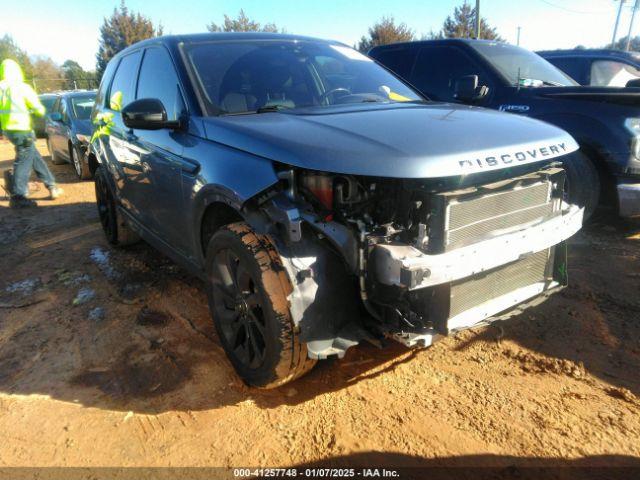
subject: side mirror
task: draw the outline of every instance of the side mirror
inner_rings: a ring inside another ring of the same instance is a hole
[[[488,91],[488,87],[484,86],[485,85],[478,86],[478,75],[467,75],[456,80],[454,90],[454,98],[465,103],[473,103],[479,101],[487,95]]]
[[[625,86],[626,87],[640,87],[640,78],[636,78],[638,79],[633,79],[628,81]]]
[[[62,121],[62,117],[61,113],[57,112],[54,112],[49,115],[50,120],[56,122],[60,122]]]
[[[124,124],[131,129],[156,130],[165,128],[176,129],[181,127],[181,121],[168,121],[165,107],[160,100],[153,98],[146,98],[133,101],[124,107],[121,112]]]

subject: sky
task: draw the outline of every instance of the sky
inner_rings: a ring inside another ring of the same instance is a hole
[[[381,16],[391,15],[399,22],[404,22],[420,36],[440,29],[444,20],[462,0],[181,0],[127,0],[126,5],[130,10],[142,13],[163,26],[166,34],[204,32],[209,22],[222,23],[224,14],[236,16],[241,7],[251,19],[262,23],[274,22],[289,33],[337,40],[353,46]],[[575,47],[580,44],[589,47],[600,47],[611,41],[619,0],[481,0],[481,15],[497,28],[500,35],[511,43],[516,43],[518,27],[521,27],[520,45],[533,50]],[[22,2],[12,2],[3,8],[0,24],[0,35],[9,34],[28,54],[48,56],[60,64],[69,59],[77,60],[85,69],[94,69],[100,28],[103,21],[120,4],[120,0],[27,0]],[[632,0],[626,0],[617,37],[626,35],[630,23]],[[640,11],[633,34],[640,34]]]

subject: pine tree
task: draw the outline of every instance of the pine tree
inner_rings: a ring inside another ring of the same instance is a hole
[[[454,9],[453,18],[449,15],[443,24],[442,33],[443,38],[475,38],[476,16],[475,8],[473,8],[465,1],[463,5]],[[480,18],[480,38],[485,39],[499,41],[504,41],[497,32],[495,27],[491,27],[484,18]]]
[[[384,17],[368,29],[368,36],[362,36],[357,46],[358,50],[365,53],[375,46],[401,42],[411,41],[415,39],[415,33],[404,23],[396,24],[393,17]]]
[[[114,8],[113,14],[109,18],[105,18],[100,29],[100,40],[98,52],[96,56],[97,61],[96,70],[98,81],[101,77],[110,59],[123,49],[139,41],[149,38],[162,35],[163,31],[162,26],[155,27],[150,19],[138,13],[129,12],[123,0],[119,8]]]
[[[248,17],[241,8],[237,18],[233,19],[225,14],[224,17],[224,21],[222,25],[218,25],[212,22],[211,24],[207,26],[208,31],[213,32],[270,32],[275,33],[279,31],[277,27],[274,23],[268,23],[263,26],[259,23],[252,20]]]

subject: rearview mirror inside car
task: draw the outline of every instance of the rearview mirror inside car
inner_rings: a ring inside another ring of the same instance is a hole
[[[165,107],[160,100],[153,98],[146,98],[133,101],[123,108],[121,112],[124,124],[128,127],[134,129],[138,129],[155,130],[165,128],[176,129],[181,127],[180,121],[176,120],[167,120],[167,115]]]
[[[465,103],[471,103],[476,102],[486,96],[489,88],[483,85],[478,86],[478,75],[467,75],[456,80],[454,90],[454,97],[458,100]]]

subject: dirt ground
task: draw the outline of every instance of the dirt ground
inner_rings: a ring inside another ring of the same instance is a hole
[[[247,388],[236,378],[215,335],[200,282],[144,244],[118,251],[107,246],[98,223],[92,182],[77,182],[70,165],[52,166],[67,195],[55,201],[47,200],[43,185],[34,195],[40,205],[38,209],[15,211],[0,203],[0,466],[180,466],[411,465],[640,465],[640,224],[612,219],[606,212],[571,241],[569,277],[572,285],[543,304],[511,320],[460,334],[423,350],[409,350],[395,343],[382,350],[367,345],[352,349],[344,359],[322,362],[302,380],[271,392]],[[0,141],[0,170],[9,169],[14,154],[9,144]]]

